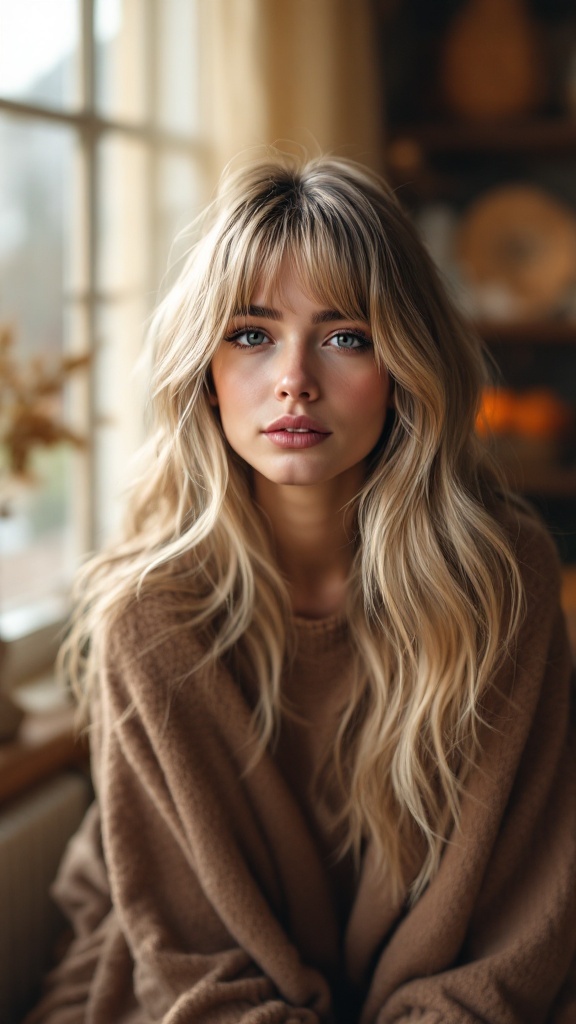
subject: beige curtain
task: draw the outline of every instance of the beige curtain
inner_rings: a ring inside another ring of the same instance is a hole
[[[358,160],[376,169],[382,169],[382,97],[378,71],[377,34],[372,0],[201,0],[201,44],[207,141],[211,160],[211,174],[217,176],[229,160],[240,153],[245,155],[256,147],[273,144],[283,149],[305,149],[311,156],[326,150]]]

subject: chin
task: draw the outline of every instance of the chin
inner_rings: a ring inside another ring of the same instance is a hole
[[[304,474],[296,472],[278,474],[261,474],[270,482],[282,486],[310,486],[324,482],[324,478],[311,474]]]
[[[325,482],[330,477],[326,473],[322,473],[318,467],[308,466],[301,464],[266,466],[250,463],[252,471],[270,483],[280,486],[309,486]]]

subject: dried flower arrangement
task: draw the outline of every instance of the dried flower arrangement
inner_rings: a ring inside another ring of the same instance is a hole
[[[4,451],[6,464],[1,476],[0,499],[0,516],[9,514],[11,490],[19,484],[36,482],[30,467],[32,453],[39,447],[50,447],[66,442],[78,448],[86,447],[86,440],[68,426],[61,420],[58,400],[69,375],[86,367],[91,359],[88,355],[58,357],[55,361],[43,355],[32,356],[24,364],[16,358],[14,334],[9,326],[0,327],[0,446]]]
[[[74,372],[86,368],[90,360],[89,355],[67,356],[52,359],[46,355],[33,356],[24,362],[16,358],[14,333],[9,326],[0,326],[0,448],[4,465],[0,467],[0,518],[10,515],[12,502],[22,487],[38,482],[31,468],[32,453],[39,447],[52,447],[66,442],[78,448],[86,447],[86,440],[62,421],[59,401],[68,376]],[[12,739],[16,734],[23,717],[22,708],[11,699],[10,695],[0,692],[0,743]],[[5,646],[0,637],[0,663]]]

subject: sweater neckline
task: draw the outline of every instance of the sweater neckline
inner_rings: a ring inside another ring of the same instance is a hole
[[[346,625],[346,619],[344,614],[340,610],[327,616],[317,617],[312,617],[296,614],[293,615],[293,622],[298,631],[309,632],[327,632]]]
[[[342,650],[342,642],[347,638],[348,626],[347,620],[341,611],[319,618],[311,618],[300,615],[293,615],[293,625],[300,654],[316,656],[325,652],[334,651],[341,656]]]

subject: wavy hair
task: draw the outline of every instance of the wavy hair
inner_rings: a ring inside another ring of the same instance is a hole
[[[357,544],[348,588],[347,615],[355,659],[350,698],[324,768],[341,781],[342,805],[337,817],[344,837],[341,850],[359,856],[364,837],[372,837],[382,872],[398,895],[407,890],[415,900],[436,872],[445,843],[459,821],[463,786],[479,751],[482,698],[519,625],[523,598],[519,569],[502,521],[510,495],[473,430],[486,371],[481,345],[449,301],[431,260],[386,182],[348,161],[327,157],[304,161],[278,155],[229,174],[200,222],[201,237],[152,322],[155,349],[152,388],[153,429],[145,451],[145,472],[133,486],[124,535],[112,549],[92,559],[79,576],[75,616],[61,655],[66,674],[86,702],[99,666],[97,642],[135,596],[161,592],[186,614],[175,619],[174,631],[193,628],[202,639],[206,669],[225,657],[248,666],[259,687],[254,719],[258,756],[273,745],[284,710],[281,679],[292,646],[290,601],[286,584],[275,562],[266,528],[252,500],[249,468],[230,450],[209,400],[211,362],[235,309],[247,307],[258,283],[274,284],[287,260],[315,297],[349,316],[370,321],[377,363],[387,369],[394,386],[394,418],[372,458],[355,506]],[[410,853],[420,850],[416,867]]]

